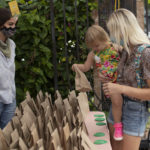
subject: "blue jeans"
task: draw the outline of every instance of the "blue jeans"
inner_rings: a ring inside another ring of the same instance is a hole
[[[6,126],[9,121],[11,121],[11,120],[14,115],[16,107],[16,100],[14,100],[13,103],[8,104],[0,103],[0,128],[2,129]]]
[[[128,97],[123,96],[124,101],[123,102],[122,118],[123,128],[123,133],[133,136],[138,136],[142,137],[144,134],[145,129],[147,121],[148,121],[149,114],[146,107],[146,103],[145,102],[141,102],[135,101]],[[114,122],[113,123],[112,107],[111,107],[109,112],[108,121],[109,123],[113,124]]]

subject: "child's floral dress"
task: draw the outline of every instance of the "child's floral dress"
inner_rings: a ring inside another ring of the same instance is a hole
[[[104,75],[105,77],[109,77],[112,81],[112,82],[116,82],[117,78],[117,69],[120,58],[119,54],[114,48],[112,45],[107,46],[105,49],[104,49],[99,52],[95,52],[97,51],[93,52],[95,53],[95,59],[94,57],[96,64],[96,65],[99,69],[100,73]]]

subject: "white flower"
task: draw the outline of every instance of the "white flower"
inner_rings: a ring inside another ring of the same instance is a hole
[[[69,40],[68,43],[71,43],[73,41]]]
[[[72,48],[76,47],[74,46],[76,45],[71,45]]]
[[[26,60],[23,58],[20,60],[24,62]]]

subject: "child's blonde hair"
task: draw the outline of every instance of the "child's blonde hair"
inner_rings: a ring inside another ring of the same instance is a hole
[[[101,27],[97,25],[91,25],[93,26],[89,27],[86,33],[85,37],[85,41],[88,47],[90,47],[95,40],[98,40],[102,42],[109,42],[110,40],[108,35],[106,31]]]
[[[126,9],[118,9],[118,10],[114,12],[111,14],[107,23],[107,27],[110,33],[110,37],[115,38],[116,42],[116,43],[120,45],[120,41],[123,40],[123,46],[126,51],[127,51],[129,55],[131,52],[129,48],[129,46],[130,44],[134,46],[141,44],[150,44],[150,42],[147,36],[139,25],[136,18],[133,13]]]

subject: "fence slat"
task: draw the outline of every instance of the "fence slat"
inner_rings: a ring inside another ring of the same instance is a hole
[[[66,25],[66,13],[65,4],[65,0],[62,0],[63,4],[63,10],[64,24],[64,40],[65,38],[64,43],[65,41],[64,46],[65,50],[66,64],[66,73],[68,84],[70,90],[71,88],[69,74],[69,64],[68,55],[67,42],[67,38]]]
[[[57,68],[57,55],[56,46],[55,31],[55,25],[54,10],[54,5],[53,0],[50,0],[50,11],[51,25],[52,39],[52,43],[53,57],[53,61],[54,75],[54,89],[57,90],[58,90],[58,74],[57,71],[58,73]]]
[[[136,0],[122,0],[121,3],[120,3],[122,8],[125,8],[131,11],[136,15]]]
[[[77,57],[78,62],[80,60],[79,55],[79,44],[78,31],[78,14],[77,10],[78,12],[77,7],[77,0],[75,0],[75,21],[76,31],[75,29],[76,34],[75,32],[76,38],[76,53],[77,55],[76,54]]]
[[[145,6],[146,14],[146,32],[148,35],[148,0],[143,1],[145,2]]]
[[[100,1],[102,0],[98,0],[98,22],[100,26],[100,13],[101,15],[100,10],[101,2]]]
[[[89,9],[88,4],[88,0],[86,0],[86,10],[87,22],[87,29],[89,26],[89,16],[88,18],[89,14]]]

